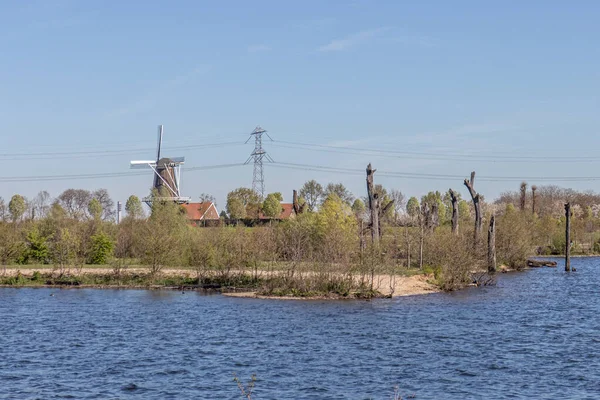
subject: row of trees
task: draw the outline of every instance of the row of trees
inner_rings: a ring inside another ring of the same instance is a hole
[[[310,180],[302,188],[298,201],[302,210],[295,217],[277,224],[247,228],[241,224],[202,229],[194,228],[189,224],[181,207],[173,203],[155,201],[147,216],[138,197],[131,196],[126,203],[127,216],[118,226],[108,215],[97,191],[84,194],[76,190],[51,201],[39,203],[48,206],[31,218],[25,218],[14,209],[20,200],[14,196],[8,206],[10,218],[0,220],[0,262],[4,265],[16,263],[52,264],[60,267],[112,263],[146,265],[153,274],[168,266],[184,266],[195,269],[200,274],[211,271],[227,274],[233,271],[276,269],[290,276],[324,274],[331,280],[340,276],[374,277],[381,274],[395,274],[408,267],[434,271],[441,284],[450,289],[469,282],[474,270],[485,270],[486,256],[481,233],[477,236],[477,226],[489,226],[493,216],[496,228],[495,248],[498,262],[517,268],[525,266],[525,258],[535,252],[558,253],[564,249],[564,216],[534,212],[527,206],[521,207],[520,197],[515,202],[499,201],[488,203],[473,189],[471,202],[461,199],[457,191],[430,192],[419,199],[413,197],[404,204],[402,193],[373,184],[369,199],[356,199],[341,185],[329,185],[322,200],[310,207],[307,199],[316,182]],[[575,203],[572,224],[574,251],[588,252],[600,250],[598,239],[600,220],[593,207]],[[249,189],[241,188],[229,193],[227,206],[230,216],[254,213],[275,216],[281,211],[281,193],[270,194],[262,201]],[[376,235],[372,235],[374,203],[378,210],[379,223]],[[474,176],[464,184],[473,186]]]

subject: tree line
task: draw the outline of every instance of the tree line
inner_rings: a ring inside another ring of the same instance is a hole
[[[266,273],[274,273],[278,280],[270,280],[266,292],[291,291],[309,292],[329,290],[347,292],[359,282],[368,290],[376,288],[378,276],[402,274],[413,270],[431,273],[439,286],[451,290],[478,280],[476,271],[484,273],[488,265],[483,230],[477,234],[478,228],[490,226],[493,218],[495,229],[495,256],[498,264],[517,269],[524,267],[526,258],[533,254],[558,254],[564,250],[564,214],[558,212],[559,205],[569,200],[573,206],[573,253],[591,253],[600,251],[600,196],[593,193],[541,186],[529,189],[523,183],[517,191],[504,193],[495,201],[489,202],[475,191],[473,176],[464,183],[472,186],[471,201],[462,198],[458,190],[432,191],[418,198],[412,197],[406,201],[402,193],[373,183],[369,196],[357,199],[340,183],[322,185],[313,180],[306,182],[297,192],[294,217],[277,223],[252,227],[245,226],[242,218],[261,213],[274,218],[281,210],[281,194],[273,193],[262,199],[250,189],[238,188],[227,195],[227,217],[237,217],[235,223],[205,229],[192,227],[186,219],[185,211],[175,203],[155,200],[147,213],[138,197],[132,196],[125,202],[126,216],[118,225],[114,219],[114,204],[104,189],[90,191],[70,188],[53,200],[44,191],[30,201],[16,194],[7,204],[0,202],[0,261],[3,265],[18,264],[49,264],[61,273],[90,264],[105,264],[120,269],[133,265],[144,266],[153,275],[168,267],[185,268],[196,273],[199,279],[215,273],[223,277],[250,272],[257,278]],[[373,203],[377,203],[378,233],[373,235]]]

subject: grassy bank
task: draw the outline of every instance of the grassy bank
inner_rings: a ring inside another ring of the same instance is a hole
[[[33,265],[26,268],[19,266],[7,267],[0,277],[0,285],[7,287],[119,288],[194,290],[208,290],[226,293],[233,292],[242,292],[259,297],[300,298],[366,299],[429,293],[439,290],[429,282],[434,276],[424,275],[412,270],[404,271],[403,275],[375,275],[371,277],[347,274],[323,273],[312,271],[297,272],[292,275],[285,269],[228,271],[222,270],[201,271],[189,269],[166,268],[158,273],[151,273],[145,268],[133,267],[123,271],[95,266],[76,269],[59,270],[43,265]]]

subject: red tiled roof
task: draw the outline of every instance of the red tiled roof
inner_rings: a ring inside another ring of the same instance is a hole
[[[275,219],[289,219],[292,215],[294,213],[293,204],[291,203],[280,203],[281,207],[282,207],[282,211],[278,217]],[[260,219],[270,219],[267,217],[261,212],[259,216]]]
[[[218,213],[213,203],[209,202],[204,202],[200,203],[195,203],[183,204],[183,206],[186,210],[187,216],[189,220],[197,221],[204,220],[212,220],[219,219]]]

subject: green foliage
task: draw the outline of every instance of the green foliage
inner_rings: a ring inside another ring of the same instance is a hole
[[[356,215],[358,216],[363,214],[366,210],[366,208],[365,204],[362,200],[357,198],[352,205],[352,212]]]
[[[25,248],[19,260],[19,263],[24,264],[29,262],[45,264],[49,262],[50,253],[48,243],[48,237],[42,235],[37,226],[33,226],[26,234],[25,244]]]
[[[95,264],[99,265],[103,264],[107,264],[114,251],[114,242],[107,234],[101,231],[91,237],[91,248],[89,252],[89,257],[88,262],[91,264]]]
[[[88,205],[88,211],[90,215],[93,219],[98,220],[101,218],[102,214],[103,211],[102,206],[98,199],[94,198],[92,199],[91,199]]]
[[[131,195],[127,200],[125,206],[125,210],[128,216],[132,217],[134,219],[138,219],[144,217],[144,211],[140,200],[136,195]]]
[[[234,197],[229,197],[228,195],[227,202],[227,211],[230,218],[235,219],[242,219],[246,218],[246,208],[243,203],[241,199]]]
[[[0,262],[3,266],[11,263],[17,261],[19,255],[22,254],[24,245],[16,228],[10,224],[0,221]]]
[[[161,271],[163,267],[170,265],[177,265],[182,262],[184,255],[182,252],[180,243],[184,240],[186,229],[191,229],[188,225],[185,216],[181,214],[179,206],[173,202],[155,200],[152,204],[152,209],[150,217],[145,221],[141,225],[136,237],[137,245],[141,258],[141,262],[149,267],[151,274],[155,274]]]
[[[9,212],[13,221],[17,221],[21,219],[25,212],[26,208],[26,201],[24,197],[18,194],[14,194],[11,199],[8,206]]]
[[[239,188],[227,194],[227,203],[226,205],[227,211],[232,219],[254,218],[258,218],[258,214],[260,210],[260,206],[261,200],[259,195],[251,189],[247,188]]]
[[[269,218],[275,218],[279,217],[283,209],[280,202],[283,200],[281,193],[272,193],[268,194],[262,205],[262,211],[265,216]]]
[[[416,197],[412,197],[408,200],[406,208],[408,214],[411,218],[415,218],[419,215],[420,211],[420,205],[418,200]]]

